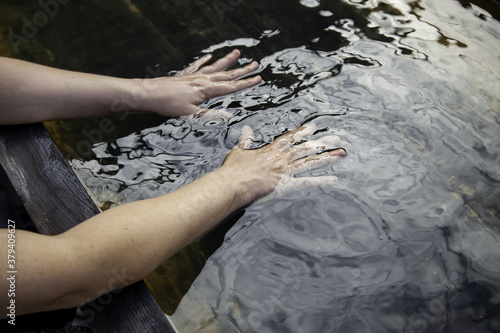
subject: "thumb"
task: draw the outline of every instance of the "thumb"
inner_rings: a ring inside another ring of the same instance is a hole
[[[249,149],[253,141],[254,135],[253,131],[250,126],[245,125],[244,127],[243,125],[242,131],[240,137],[238,141],[238,147],[242,149]]]

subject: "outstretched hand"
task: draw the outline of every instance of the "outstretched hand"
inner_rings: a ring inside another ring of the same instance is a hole
[[[144,111],[150,111],[165,116],[172,117],[176,117],[194,114],[198,113],[201,109],[197,106],[207,99],[236,92],[248,88],[257,84],[261,81],[261,77],[257,76],[246,79],[237,80],[254,71],[258,68],[258,63],[254,61],[246,66],[228,71],[224,71],[238,60],[241,51],[235,50],[210,65],[206,65],[213,56],[210,54],[206,55],[197,60],[182,71],[181,75],[173,77],[165,77],[150,79],[145,79],[141,81],[141,85],[144,91],[143,103],[140,104]]]
[[[240,187],[246,205],[247,204],[263,197],[267,198],[282,195],[293,190],[335,183],[338,179],[334,176],[308,177],[295,177],[296,174],[320,167],[333,162],[346,155],[345,149],[338,148],[339,139],[336,135],[325,136],[319,139],[301,142],[307,137],[313,134],[318,127],[312,123],[303,126],[296,130],[285,134],[279,137],[273,142],[259,149],[249,149],[253,141],[253,132],[250,127],[244,126],[238,144],[227,156],[221,169],[225,169]]]

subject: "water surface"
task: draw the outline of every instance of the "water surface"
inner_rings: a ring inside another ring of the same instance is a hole
[[[231,2],[232,10],[212,12],[222,23],[238,27],[227,32],[227,37],[198,50],[192,59],[206,52],[226,53],[236,46],[243,51],[242,64],[258,59],[264,82],[252,89],[207,101],[203,107],[228,110],[235,116],[228,120],[199,117],[168,120],[135,133],[94,144],[90,159],[75,158],[70,163],[100,206],[104,208],[170,192],[220,166],[226,153],[234,146],[244,124],[253,127],[257,137],[256,147],[271,141],[275,136],[312,121],[323,130],[317,136],[331,133],[340,136],[348,155],[342,162],[313,171],[311,175],[338,175],[337,185],[293,192],[283,197],[251,206],[236,216],[219,249],[193,274],[198,276],[170,318],[182,333],[196,330],[237,332],[500,332],[500,210],[500,23],[485,8],[495,8],[495,2],[437,1],[372,0],[332,1],[301,0],[292,2],[274,1]],[[170,272],[166,263],[148,281],[160,304],[171,291],[158,282]],[[151,14],[153,25],[159,19]]]

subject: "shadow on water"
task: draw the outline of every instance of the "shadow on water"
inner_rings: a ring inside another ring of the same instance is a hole
[[[47,64],[126,77],[144,76],[144,68],[162,68],[151,74],[166,75],[208,51],[220,56],[236,46],[242,50],[242,64],[258,59],[264,82],[252,89],[207,101],[203,107],[229,110],[234,116],[229,120],[198,117],[168,120],[135,114],[113,118],[114,131],[97,133],[101,119],[46,124],[74,169],[101,209],[170,192],[220,166],[226,153],[234,146],[244,124],[254,128],[258,146],[270,142],[278,135],[310,121],[322,129],[316,136],[333,133],[339,136],[349,155],[340,163],[315,170],[310,175],[337,175],[340,181],[336,186],[300,191],[246,208],[160,266],[146,281],[158,301],[180,331],[319,332],[500,332],[499,282],[500,162],[500,74],[499,69],[500,39],[498,1],[382,1],[370,0],[332,1],[304,0],[296,1],[224,1],[215,3],[147,1],[116,1],[108,5],[72,6],[64,8],[69,14],[93,18],[91,26],[113,27],[112,34],[91,38],[99,61],[84,52],[77,65],[62,51],[52,51]],[[57,31],[49,27],[35,40],[37,47],[48,47]],[[88,40],[73,40],[76,49],[83,50]],[[134,23],[125,28],[117,23],[119,18]],[[119,40],[118,45],[103,47],[109,40]],[[56,25],[65,26],[66,15]]]

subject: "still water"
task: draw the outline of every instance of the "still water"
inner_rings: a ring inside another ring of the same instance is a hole
[[[337,185],[293,192],[282,197],[250,206],[236,216],[220,247],[209,257],[185,288],[189,290],[169,317],[180,332],[450,332],[500,332],[500,28],[497,1],[415,0],[327,0],[259,1],[221,1],[219,5],[207,4],[220,21],[233,27],[226,37],[192,53],[191,61],[205,52],[225,53],[236,47],[242,50],[241,65],[257,59],[261,65],[259,73],[265,80],[258,86],[233,95],[209,100],[202,107],[227,110],[234,115],[230,120],[199,117],[168,120],[118,138],[94,144],[90,158],[73,158],[69,162],[102,208],[171,192],[221,165],[226,153],[233,147],[244,124],[253,127],[259,145],[269,142],[277,135],[313,121],[326,133],[339,135],[348,154],[341,162],[310,172],[314,175],[338,175]],[[162,290],[161,277],[169,275],[166,266],[159,268],[149,283],[160,304],[172,291]]]

